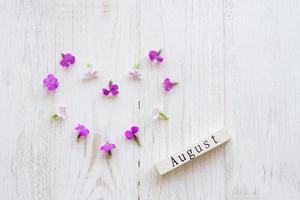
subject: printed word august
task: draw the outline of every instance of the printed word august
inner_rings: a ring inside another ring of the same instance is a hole
[[[213,149],[225,143],[230,140],[231,136],[230,135],[226,129],[222,129],[220,130],[197,142],[189,146],[174,154],[172,154],[164,159],[156,163],[156,167],[160,175],[163,175],[188,162]]]
[[[211,143],[217,144],[218,142],[217,138],[216,138],[213,134],[210,139],[208,139],[197,145],[192,148],[189,149],[185,152],[180,154],[176,157],[171,156],[171,160],[172,164],[173,167],[177,166],[180,162],[184,162],[188,159],[191,160],[193,159],[205,149],[205,150],[209,150],[209,149],[212,145]]]

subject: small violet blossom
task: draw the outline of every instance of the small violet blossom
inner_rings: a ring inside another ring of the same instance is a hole
[[[138,133],[139,129],[139,127],[137,126],[132,126],[130,130],[126,130],[125,133],[125,137],[130,140],[133,139],[134,139],[137,144],[140,145],[140,143],[139,139],[136,134]]]
[[[51,117],[52,120],[63,119],[67,118],[66,117],[66,107],[64,106],[60,106],[56,108],[56,111]]]
[[[43,84],[48,90],[49,91],[53,91],[58,87],[59,83],[57,78],[52,74],[48,74],[46,78],[43,80]]]
[[[89,129],[87,129],[84,125],[78,124],[76,128],[75,129],[77,132],[78,133],[77,140],[82,136],[84,137],[88,136],[89,132],[90,132]]]
[[[66,68],[71,67],[69,66],[75,63],[75,56],[74,56],[70,53],[63,54],[63,53],[61,54],[62,58],[60,62],[60,65],[64,68]]]
[[[157,120],[158,119],[164,120],[168,120],[169,118],[162,110],[161,108],[155,108],[153,111],[153,119]]]
[[[139,64],[135,64],[133,68],[135,68],[133,70],[129,72],[129,77],[135,79],[141,79],[141,75],[142,75],[139,70],[140,66],[139,68]]]
[[[118,88],[119,90],[119,86],[117,84],[113,84],[113,83],[110,79],[109,83],[109,87],[108,89],[104,88],[102,89],[103,95],[107,96],[111,93],[113,96],[117,96],[119,93]]]
[[[99,71],[97,70],[93,70],[92,66],[89,62],[87,65],[87,68],[90,68],[83,74],[83,78],[86,79],[94,79],[98,78]]]
[[[116,148],[116,145],[115,144],[111,144],[107,142],[107,143],[101,146],[100,146],[99,150],[103,151],[103,152],[107,153],[107,155],[111,156],[112,155],[111,151]]]
[[[148,55],[151,62],[155,61],[155,60],[159,63],[163,62],[164,58],[163,60],[163,56],[162,58],[161,55],[162,50],[157,51],[153,50],[151,50]]]
[[[165,78],[164,83],[163,81],[163,86],[166,91],[170,91],[173,87],[179,83],[180,82],[173,81],[172,83],[169,78]]]

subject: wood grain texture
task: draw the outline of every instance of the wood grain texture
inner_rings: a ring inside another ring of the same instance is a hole
[[[300,2],[296,0],[276,0],[272,1],[242,0],[181,1],[177,0],[154,1],[138,0],[9,0],[0,0],[0,45],[2,50],[0,56],[0,108],[2,116],[0,122],[2,130],[0,145],[0,200],[98,199],[140,199],[161,199],[262,200],[281,199],[298,200],[300,196],[300,153],[298,145],[300,141],[300,56]],[[204,137],[210,132],[215,131],[225,126],[233,136],[229,143],[164,176],[159,176],[154,167],[155,162]],[[120,84],[120,96],[113,99],[103,98],[99,90],[106,85],[110,78]],[[60,81],[60,88],[53,94],[47,93],[42,86],[42,81],[48,72],[56,74]],[[141,128],[140,138],[142,147],[124,139],[122,131],[137,123]],[[59,103],[68,106],[68,118],[62,122],[50,123],[49,117]],[[100,79],[93,81],[82,81],[81,76],[88,61],[101,71]],[[66,71],[59,66],[60,52],[74,52],[78,63]],[[148,50],[162,48],[166,61],[157,67],[147,61]],[[109,161],[97,150],[98,146],[106,141],[115,142],[118,147]],[[77,123],[85,123],[93,133],[86,139],[76,143],[74,130]],[[141,63],[143,78],[140,82],[127,79],[127,73],[135,62]],[[181,81],[171,93],[165,94],[160,84],[166,76]],[[152,119],[152,109],[161,105],[170,117],[170,121],[156,121]]]

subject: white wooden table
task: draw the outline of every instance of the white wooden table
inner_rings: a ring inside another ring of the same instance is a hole
[[[188,0],[184,1],[176,0],[156,1],[134,0],[0,0],[0,48],[0,92],[1,128],[0,151],[0,200],[56,200],[95,199],[120,200],[135,199],[164,200],[168,199],[195,200],[278,200],[283,199],[300,200],[300,12],[300,0]],[[159,176],[153,164],[164,157],[222,127],[228,128],[233,137],[229,143],[164,176]],[[48,72],[56,74],[60,81],[60,86],[55,94],[47,94],[41,83]],[[120,84],[120,96],[114,99],[108,99],[102,96],[100,91],[110,78]],[[88,61],[101,70],[101,76],[97,81],[82,82],[80,77]],[[140,125],[142,147],[125,140],[122,133],[133,124]],[[49,123],[49,117],[58,103],[68,105],[68,117],[64,122]],[[148,50],[162,48],[165,61],[162,66],[151,66],[147,61]],[[60,52],[71,52],[76,55],[77,63],[66,71],[59,66]],[[117,144],[117,148],[110,160],[105,159],[97,147],[108,140]],[[129,81],[127,74],[134,62],[141,62],[143,78],[140,82]],[[91,135],[77,144],[74,128],[79,122],[91,128]],[[170,94],[164,94],[161,88],[161,82],[167,76],[181,82]],[[170,116],[170,121],[153,121],[151,111],[160,104]]]

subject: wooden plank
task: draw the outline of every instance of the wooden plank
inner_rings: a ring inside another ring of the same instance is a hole
[[[214,131],[224,127],[224,97],[223,38],[223,0],[201,1],[163,1],[155,0],[151,1],[140,2],[140,40],[141,56],[144,60],[143,71],[145,75],[143,82],[143,89],[140,95],[142,100],[141,116],[144,116],[143,123],[142,147],[140,149],[140,156],[141,166],[139,172],[140,185],[139,189],[140,199],[204,199],[209,196],[211,200],[222,199],[225,195],[225,164],[224,148],[219,148],[209,154],[203,155],[202,159],[198,159],[191,163],[181,167],[166,176],[160,176],[157,172],[154,164],[159,160],[177,151],[179,147],[183,147],[191,144],[199,139],[205,137],[205,133]],[[166,62],[158,66],[148,63],[146,55],[150,49],[157,49],[162,47]],[[171,118],[167,121],[157,121],[152,119],[152,110],[159,105],[163,106],[164,110]],[[179,81],[178,85],[168,94],[163,91],[161,83],[165,77]],[[189,183],[189,190],[183,183]],[[211,190],[217,195],[211,197]]]
[[[157,163],[156,162],[156,167],[160,175],[163,175],[179,167],[184,164],[185,164],[201,155],[206,153],[211,150],[223,144],[228,141],[231,137],[226,129],[222,129],[204,139],[193,144],[176,153],[171,155],[164,159],[163,159]]]
[[[226,125],[234,138],[226,148],[226,199],[235,200],[248,200],[261,199],[265,200],[282,199],[291,199],[296,200],[300,198],[300,153],[298,149],[300,138],[299,130],[300,126],[300,70],[299,66],[300,40],[299,36],[300,30],[299,18],[300,2],[279,0],[269,1],[244,1],[226,0],[225,5],[225,33],[226,37],[225,48],[226,55],[225,60],[226,105],[225,115]]]

